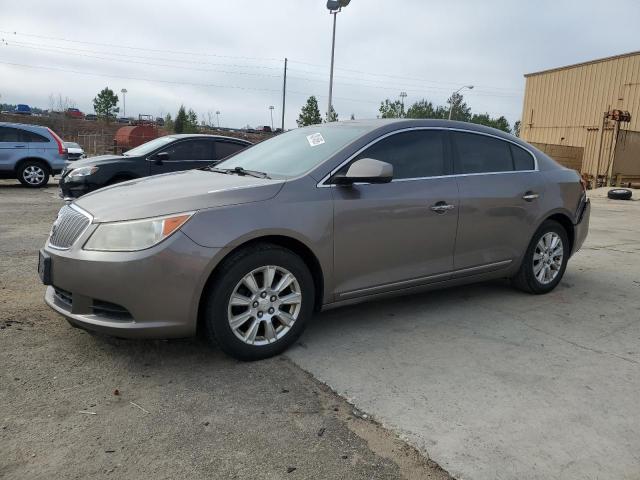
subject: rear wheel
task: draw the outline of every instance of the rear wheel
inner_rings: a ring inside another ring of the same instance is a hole
[[[525,254],[518,272],[512,279],[513,286],[521,290],[535,294],[542,294],[547,293],[554,289],[561,280],[565,271],[570,251],[570,247],[566,230],[558,223],[548,219],[540,227],[534,235]]]
[[[39,188],[45,186],[48,182],[50,174],[49,169],[43,162],[35,160],[30,160],[21,164],[18,170],[17,175],[18,180],[25,186],[33,188]]]
[[[209,340],[214,342],[227,354],[241,360],[256,360],[270,357],[286,350],[300,336],[313,312],[314,286],[312,277],[305,263],[294,252],[276,245],[262,244],[243,249],[225,259],[207,293],[204,323],[205,331]]]

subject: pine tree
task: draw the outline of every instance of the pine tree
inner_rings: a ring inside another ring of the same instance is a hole
[[[318,124],[322,123],[322,119],[318,105],[317,100],[315,96],[310,96],[306,103],[302,108],[299,117],[296,121],[299,127]]]
[[[116,113],[120,110],[116,106],[119,100],[117,95],[110,88],[106,87],[93,99],[94,112],[100,117],[108,121],[114,118]]]

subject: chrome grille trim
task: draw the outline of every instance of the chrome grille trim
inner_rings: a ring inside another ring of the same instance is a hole
[[[55,249],[62,250],[68,250],[75,242],[86,230],[93,221],[93,217],[85,211],[74,205],[65,205],[60,210],[52,228],[48,242],[48,246]]]

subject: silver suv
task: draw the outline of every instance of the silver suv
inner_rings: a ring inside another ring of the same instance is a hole
[[[24,186],[37,188],[45,186],[48,182],[50,176],[60,173],[64,167],[67,159],[67,150],[62,139],[50,128],[42,126],[0,122],[0,178],[17,178]]]

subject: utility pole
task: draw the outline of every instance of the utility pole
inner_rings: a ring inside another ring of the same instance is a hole
[[[453,104],[453,97],[465,88],[471,90],[475,87],[472,85],[465,85],[467,86],[463,86],[454,92],[453,93],[451,97],[452,101],[450,107],[448,116],[448,120],[452,120],[452,114],[454,105]]]
[[[405,91],[401,91],[399,95],[401,99],[401,115],[403,115],[405,110],[404,107],[404,100],[407,96],[407,94]]]
[[[327,122],[331,121],[332,103],[333,78],[334,74],[334,67],[335,45],[336,27],[337,13],[341,10],[340,9],[330,12],[334,16],[333,23],[332,46],[331,55],[330,78],[329,87],[328,106],[327,113]]]
[[[285,58],[284,63],[284,77],[283,84],[282,107],[282,119],[281,128],[284,133],[285,127],[285,115],[286,97],[286,93],[287,71],[287,66],[288,60],[289,59]]]
[[[123,96],[123,117],[127,118],[126,117],[126,97],[127,89],[122,87],[121,92]]]
[[[275,107],[272,105],[270,106],[269,106],[271,121],[271,126],[272,132],[274,128],[273,119],[273,111]]]
[[[216,113],[217,121],[217,125],[218,129],[220,128],[220,124],[219,119],[220,111],[218,110],[214,113]]]

